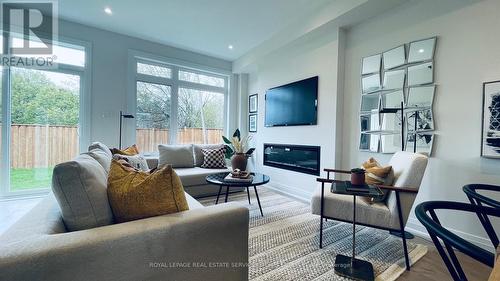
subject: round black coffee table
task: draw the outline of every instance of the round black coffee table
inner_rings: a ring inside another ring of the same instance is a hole
[[[258,203],[261,215],[263,216],[263,214],[257,190],[257,186],[259,186],[267,183],[270,181],[270,177],[266,175],[258,173],[250,173],[253,177],[252,182],[228,182],[223,179],[230,173],[224,172],[226,173],[220,173],[207,176],[206,179],[207,182],[215,185],[219,185],[219,189],[217,197],[215,204],[218,204],[219,198],[223,187],[226,186],[225,202],[227,202],[229,193],[229,187],[246,187],[249,204],[251,204],[250,200],[249,187],[253,185],[254,189]]]

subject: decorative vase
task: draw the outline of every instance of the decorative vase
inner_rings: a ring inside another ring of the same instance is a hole
[[[365,185],[365,170],[363,169],[356,168],[351,170],[351,184],[354,185]]]
[[[238,169],[242,171],[246,171],[247,165],[247,159],[248,161],[246,154],[242,153],[235,153],[232,158],[231,161],[232,168],[233,170]]]

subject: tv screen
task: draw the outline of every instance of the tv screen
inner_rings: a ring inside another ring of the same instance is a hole
[[[317,106],[318,84],[318,76],[314,77],[273,88],[267,90],[265,98],[265,127],[280,126],[307,125],[317,125]]]

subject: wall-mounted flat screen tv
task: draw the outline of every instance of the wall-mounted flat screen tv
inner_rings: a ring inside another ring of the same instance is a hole
[[[265,98],[265,127],[282,126],[311,125],[317,125],[317,109],[318,87],[318,76],[295,82],[267,90]]]

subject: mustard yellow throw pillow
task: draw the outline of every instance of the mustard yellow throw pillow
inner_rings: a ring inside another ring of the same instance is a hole
[[[124,149],[112,148],[111,151],[113,155],[116,154],[131,156],[139,154],[139,152],[138,148],[136,144],[133,145]]]
[[[107,190],[109,202],[114,216],[115,222],[123,222],[161,215],[183,211],[189,209],[182,184],[178,176],[169,164],[151,173],[140,171],[128,165],[125,161],[113,159],[108,178],[108,185]]]
[[[392,166],[383,167],[373,158],[371,158],[362,164],[362,168],[365,169],[365,180],[367,184],[380,185],[391,185],[394,178],[392,171]]]
[[[392,185],[394,178],[394,174],[391,166],[382,167],[374,158],[371,158],[362,164],[362,168],[365,169],[365,183],[372,185]],[[381,191],[385,194],[380,198],[375,198],[363,197],[363,200],[369,203],[384,202],[387,200],[388,192],[384,190]]]

